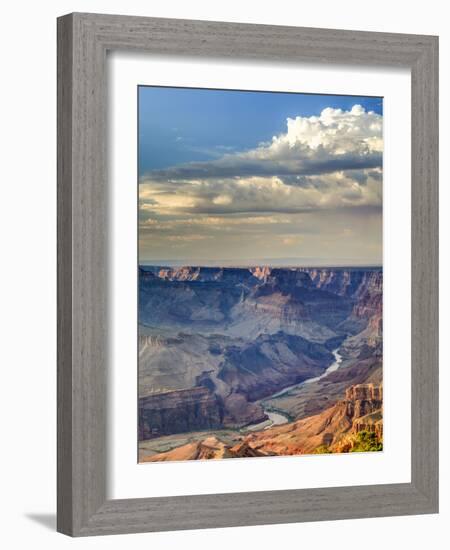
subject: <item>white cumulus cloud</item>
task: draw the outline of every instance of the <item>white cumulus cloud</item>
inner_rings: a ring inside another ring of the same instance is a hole
[[[216,252],[213,245],[208,249],[205,237],[214,234],[213,244],[221,242],[221,248],[233,250],[245,235],[250,249],[270,249],[281,244],[285,247],[311,246],[311,253],[319,246],[325,246],[325,239],[320,240],[319,235],[327,233],[330,252],[347,246],[346,254],[355,249],[361,255],[365,249],[379,256],[381,248],[382,164],[383,139],[382,132],[382,116],[355,104],[350,111],[327,108],[318,116],[287,118],[286,131],[250,150],[239,152],[228,152],[215,160],[188,163],[161,170],[154,170],[141,178],[139,191],[140,205],[140,232],[149,236],[146,247],[152,247],[199,242],[198,246],[212,254]],[[351,221],[358,231],[344,230]],[[186,249],[186,255],[195,248]],[[180,240],[176,235],[185,235]]]

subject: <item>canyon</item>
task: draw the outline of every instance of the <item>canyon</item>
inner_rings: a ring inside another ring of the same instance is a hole
[[[359,433],[368,434],[382,445],[382,268],[364,267],[350,268],[194,267],[139,266],[139,437],[140,461],[190,460],[311,453],[320,448],[324,452],[347,452],[360,447],[355,443]],[[325,431],[319,429],[322,424],[331,426]]]
[[[370,442],[372,446],[361,450],[382,450],[382,385],[366,384],[352,386],[348,388],[343,399],[316,415],[279,426],[272,427],[246,436],[239,436],[234,444],[228,444],[213,436],[183,445],[166,452],[154,454],[143,458],[142,462],[156,462],[160,461],[275,456],[286,456],[306,454],[321,454],[349,452],[356,451],[361,442],[360,434],[364,435],[363,441]]]

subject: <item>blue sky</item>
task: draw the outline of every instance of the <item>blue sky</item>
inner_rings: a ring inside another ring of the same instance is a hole
[[[139,261],[158,264],[211,265],[380,265],[382,258],[382,184],[383,118],[381,98],[175,88],[139,87]]]
[[[210,160],[230,151],[237,151],[255,147],[261,142],[271,140],[273,136],[284,131],[287,117],[319,115],[323,109],[329,107],[345,110],[351,109],[354,104],[359,104],[367,110],[382,114],[382,99],[378,97],[344,96],[264,92],[249,92],[218,90],[140,86],[138,91],[139,95],[139,170],[141,175],[155,168],[164,168],[185,162]]]

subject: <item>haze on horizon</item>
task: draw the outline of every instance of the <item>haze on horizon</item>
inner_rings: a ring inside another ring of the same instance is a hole
[[[139,87],[139,262],[143,264],[232,266],[266,265],[279,266],[369,266],[382,264],[382,98],[147,87]]]

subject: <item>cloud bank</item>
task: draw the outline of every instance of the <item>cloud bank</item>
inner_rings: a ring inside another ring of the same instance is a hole
[[[151,172],[140,179],[140,228],[143,254],[147,256],[160,243],[181,247],[180,251],[187,255],[197,253],[199,246],[206,255],[207,241],[214,234],[231,253],[233,239],[247,234],[256,247],[261,234],[275,249],[279,245],[297,250],[306,247],[304,235],[318,234],[316,245],[320,242],[319,236],[342,234],[344,240],[351,240],[352,228],[338,226],[350,219],[372,224],[373,238],[360,228],[360,234],[377,249],[377,255],[381,250],[382,158],[382,116],[356,105],[350,111],[328,108],[323,110],[319,116],[287,118],[287,131],[250,150],[227,154],[210,161],[189,163]]]

